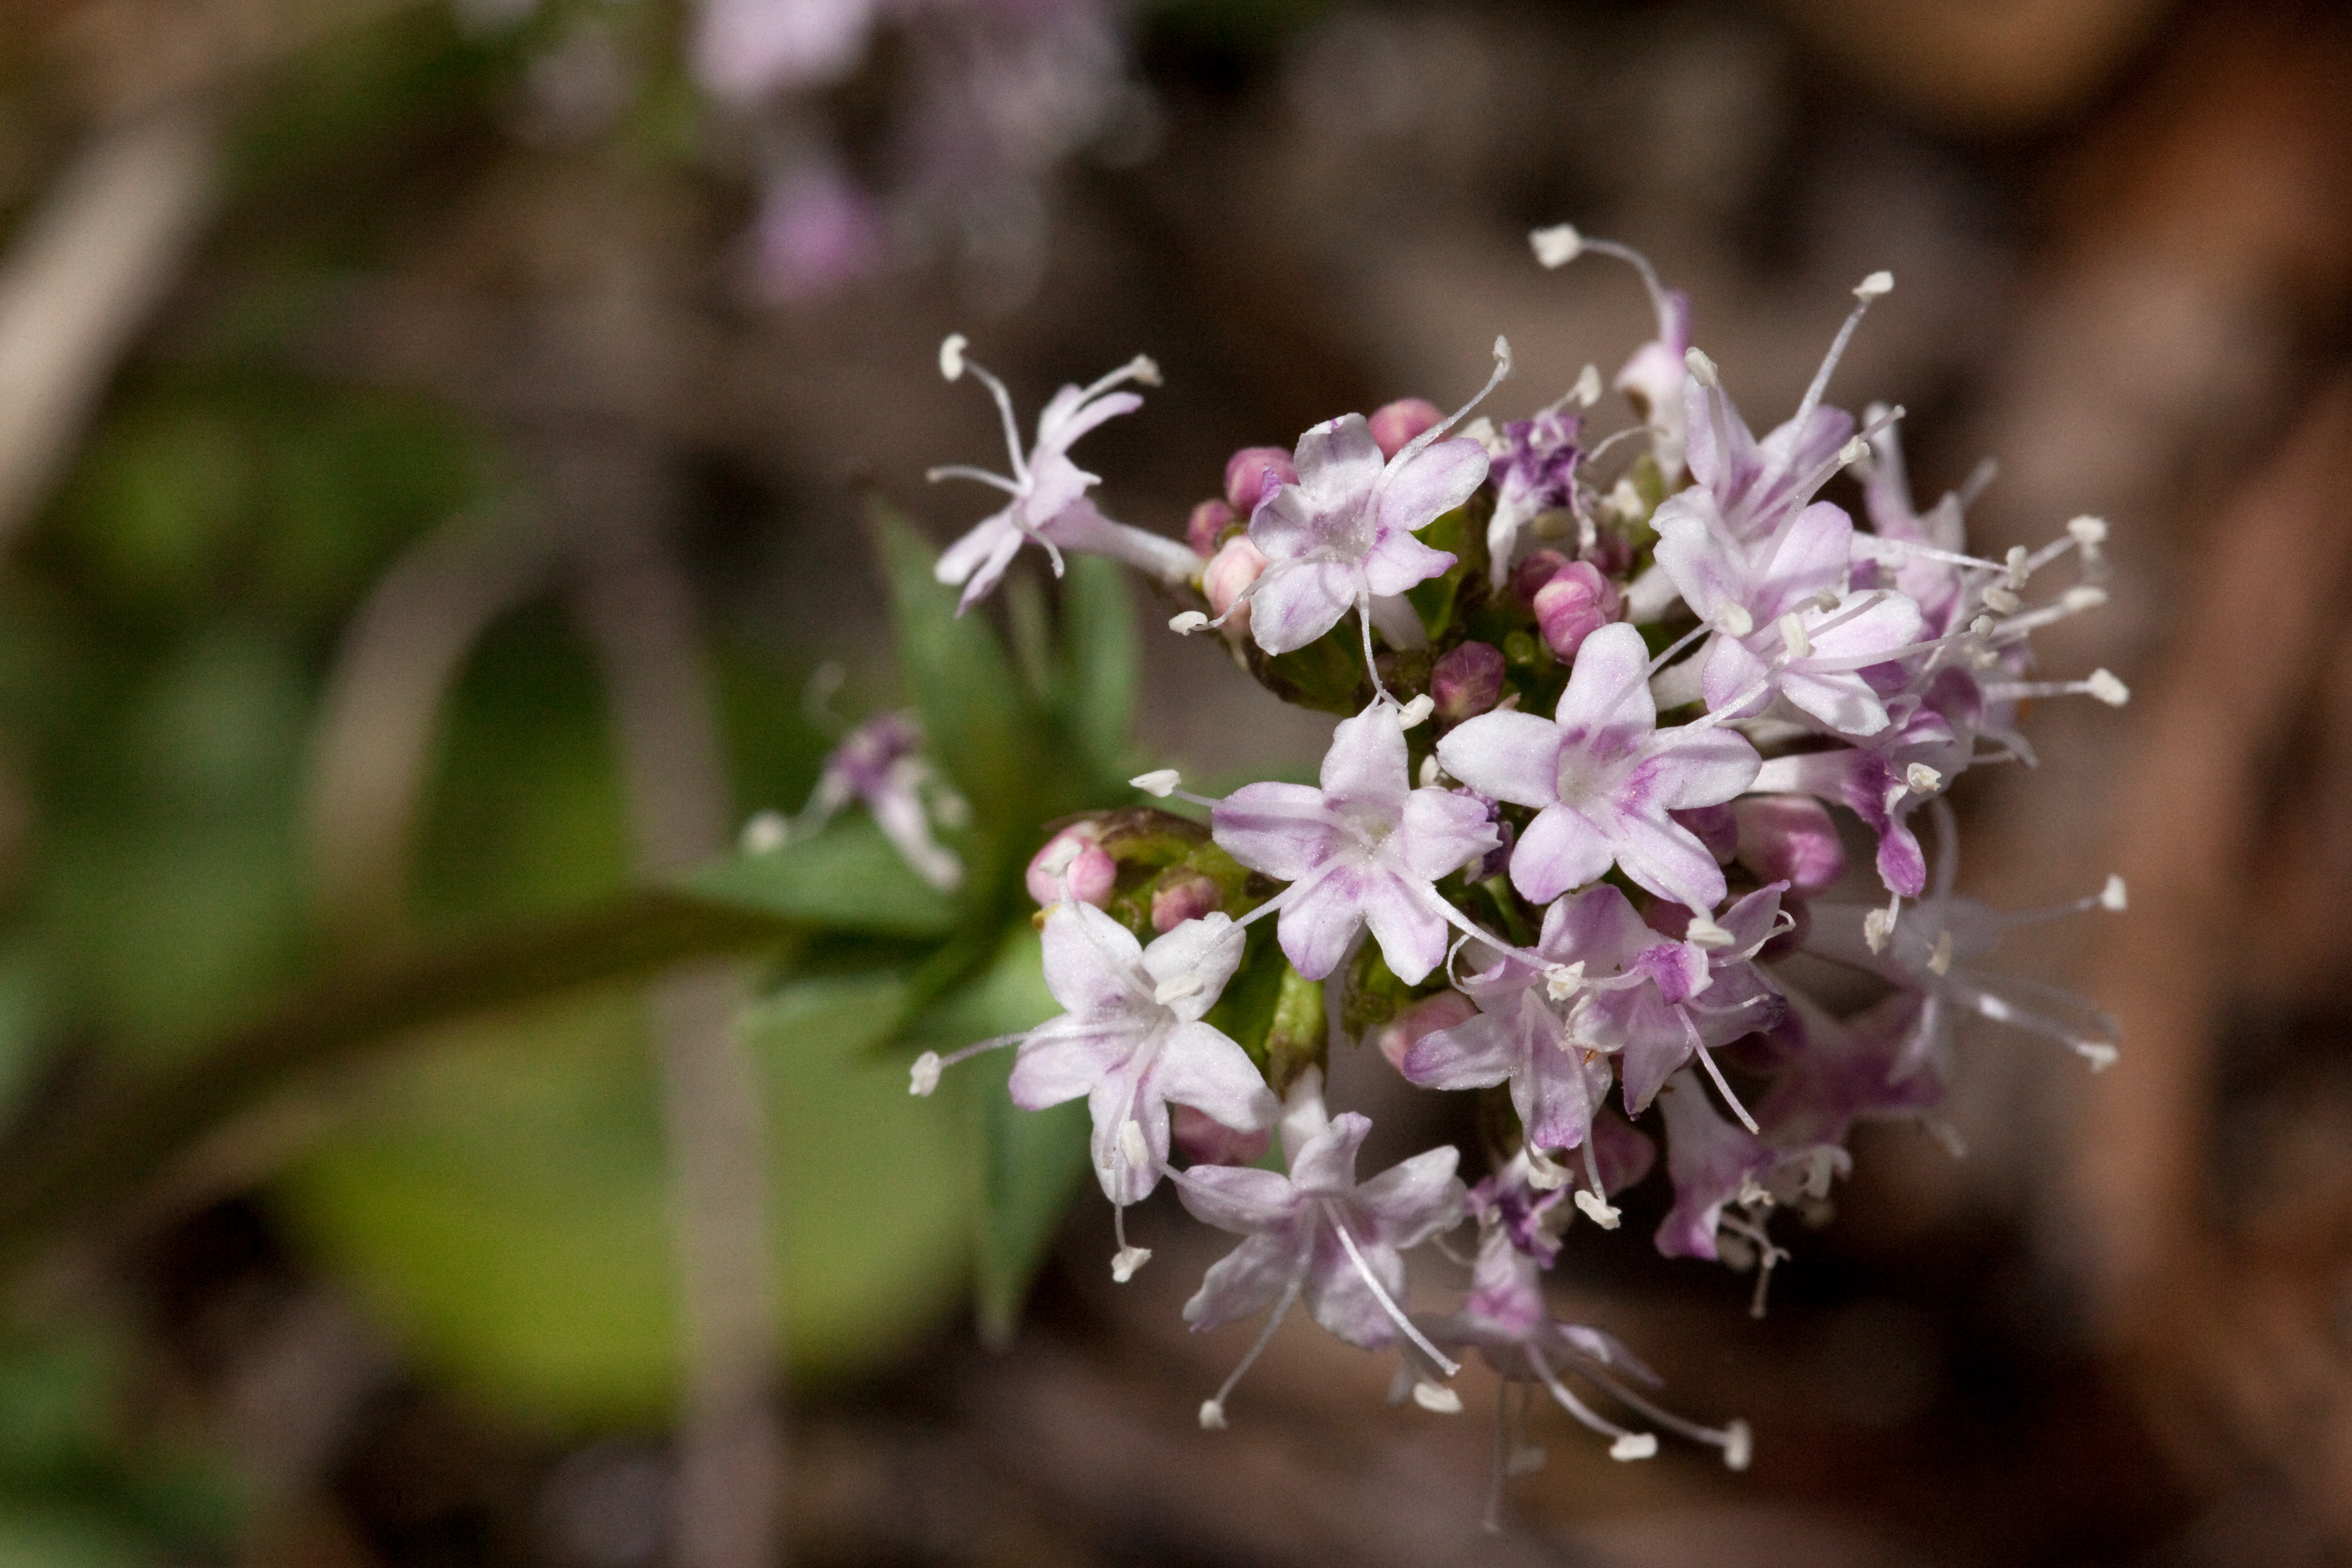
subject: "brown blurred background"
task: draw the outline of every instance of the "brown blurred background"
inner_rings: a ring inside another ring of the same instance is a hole
[[[1150,353],[1167,386],[1083,453],[1115,515],[1172,532],[1234,450],[1407,394],[1457,402],[1503,331],[1519,356],[1496,412],[1517,416],[1648,335],[1645,305],[1622,268],[1534,267],[1526,229],[1559,220],[1643,247],[1695,302],[1696,333],[1759,426],[1794,402],[1864,273],[1895,273],[1831,394],[1905,404],[1916,489],[1933,496],[1990,453],[2002,468],[1970,521],[1987,554],[2096,512],[2113,525],[2114,604],[2042,645],[2052,671],[2115,668],[2138,693],[2126,710],[2054,704],[2029,722],[2042,766],[1966,784],[1964,890],[2005,906],[2058,902],[2125,873],[2131,912],[2044,929],[2004,962],[2094,995],[2124,1019],[2123,1061],[2095,1080],[2038,1041],[1986,1029],[1965,1043],[1956,1160],[1909,1127],[1863,1137],[1833,1226],[1801,1237],[1759,1324],[1739,1279],[1643,1246],[1579,1227],[1557,1276],[1579,1314],[1632,1342],[1684,1410],[1751,1420],[1759,1459],[1737,1477],[1688,1452],[1623,1467],[1562,1426],[1545,1471],[1513,1484],[1514,1534],[1481,1537],[1488,1427],[1383,1405],[1388,1368],[1292,1325],[1213,1435],[1192,1417],[1243,1341],[1184,1333],[1177,1310],[1214,1247],[1161,1198],[1132,1219],[1160,1260],[1123,1291],[1098,1280],[1103,1215],[1086,1200],[1013,1348],[983,1351],[949,1306],[882,1354],[796,1373],[778,1464],[792,1559],[837,1564],[2315,1564],[2352,1559],[2352,1083],[2343,1049],[2352,935],[2334,900],[2352,869],[2352,18],[2328,5],[2131,0],[1170,4],[1126,15],[1134,98],[1123,130],[1043,174],[1034,265],[992,273],[935,243],[818,299],[764,303],[744,283],[758,135],[620,114],[598,70],[679,49],[688,18],[641,0],[599,0],[512,25],[400,0],[18,0],[0,20],[0,524],[25,626],[88,603],[70,663],[43,642],[0,685],[47,684],[47,739],[1,739],[0,865],[25,919],[115,926],[125,864],[46,848],[128,752],[77,752],[91,676],[239,626],[282,650],[288,791],[258,805],[289,868],[274,952],[362,947],[402,921],[432,835],[417,825],[451,744],[434,717],[452,684],[595,664],[622,711],[635,839],[589,832],[615,865],[674,863],[723,842],[740,808],[795,805],[811,763],[779,762],[761,799],[712,784],[712,736],[662,730],[683,628],[713,626],[794,685],[823,658],[847,665],[852,700],[887,693],[882,602],[856,521],[856,486],[877,481],[946,538],[978,514],[970,496],[922,486],[930,463],[997,460],[991,411],[935,374],[937,341],[961,328],[1030,409],[1052,385]],[[26,1322],[105,1320],[109,1379],[0,1394],[0,1470],[45,1396],[88,1438],[77,1460],[18,1464],[5,1495],[132,1523],[0,1537],[24,1562],[627,1567],[675,1560],[672,1440],[660,1419],[559,1418],[499,1399],[386,1323],[271,1184],[350,1105],[304,1103],[16,1290]],[[227,482],[187,414],[307,429],[329,398],[373,398],[435,434],[350,479],[362,500],[184,535],[191,489]],[[1311,757],[1328,721],[1278,709],[1204,646],[1149,639],[1145,744],[1210,773]],[[124,1443],[203,1481],[88,1482]],[[212,720],[144,742],[175,760],[242,731]],[[1335,1067],[1341,1094],[1385,1103],[1370,1054]],[[823,101],[852,131],[885,111],[855,82]],[[591,654],[529,630],[549,604],[569,606]],[[281,689],[257,678],[220,701],[243,715]],[[226,833],[202,816],[159,818],[158,837]]]

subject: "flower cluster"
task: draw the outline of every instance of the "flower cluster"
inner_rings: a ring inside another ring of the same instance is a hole
[[[1652,294],[1657,331],[1615,377],[1638,422],[1603,441],[1587,433],[1601,376],[1500,429],[1472,413],[1510,370],[1505,343],[1479,395],[1452,416],[1418,398],[1325,421],[1293,446],[1240,451],[1180,543],[1104,518],[1069,448],[1157,378],[1147,360],[1054,397],[1024,449],[1004,389],[949,340],[942,371],[981,377],[1003,409],[1013,474],[940,469],[998,487],[1009,501],[944,552],[938,574],[977,602],[1024,546],[1117,555],[1184,603],[1171,629],[1223,637],[1237,660],[1282,699],[1341,715],[1316,784],[1255,783],[1210,799],[1165,770],[1132,782],[1206,818],[1144,805],[1060,826],[1030,865],[1049,985],[1064,1014],[1029,1032],[970,1048],[1017,1047],[1010,1092],[1023,1108],[1087,1100],[1097,1178],[1119,1215],[1114,1273],[1124,1281],[1150,1255],[1126,1242],[1123,1210],[1167,1181],[1199,1220],[1243,1237],[1184,1309],[1197,1330],[1265,1316],[1261,1336],[1200,1417],[1222,1427],[1234,1384],[1294,1304],[1349,1343],[1400,1355],[1399,1396],[1453,1411],[1458,1358],[1475,1348],[1503,1381],[1497,1482],[1540,1457],[1515,1434],[1530,1398],[1547,1396],[1630,1460],[1654,1453],[1661,1428],[1748,1461],[1748,1428],[1698,1426],[1650,1402],[1651,1375],[1610,1335],[1554,1318],[1541,1283],[1574,1216],[1618,1229],[1617,1194],[1662,1165],[1672,1192],[1657,1249],[1755,1271],[1754,1310],[1784,1249],[1769,1229],[1776,1210],[1822,1208],[1859,1121],[1938,1121],[1962,1013],[2042,1034],[2101,1067],[2115,1057],[2114,1026],[2087,1004],[1983,966],[2003,930],[2125,900],[2120,881],[2062,910],[2003,916],[1955,896],[1954,784],[1976,765],[2032,759],[2018,721],[2028,700],[2075,692],[2119,705],[2120,681],[2032,679],[2032,633],[2101,603],[2103,523],[2077,517],[2042,550],[1969,555],[1963,516],[1981,480],[1920,510],[1905,481],[1895,408],[1853,415],[1825,401],[1841,353],[1891,278],[1873,274],[1792,415],[1759,438],[1692,338],[1692,311],[1634,252],[1558,227],[1532,237],[1547,267],[1595,252],[1633,263]],[[1413,1085],[1483,1096],[1491,1174],[1466,1190],[1449,1144],[1359,1181],[1364,1116],[1326,1110],[1321,1068],[1334,1045],[1371,1043]],[[1454,1311],[1415,1310],[1404,1254],[1431,1242],[1469,1273]],[[1842,1016],[1796,983],[1823,960],[1871,977],[1879,999]],[[1824,489],[1850,470],[1862,518]],[[1475,1223],[1475,1257],[1460,1258],[1441,1238]],[[927,1054],[913,1086],[929,1093],[946,1062]],[[2036,592],[2071,557],[2068,586]]]

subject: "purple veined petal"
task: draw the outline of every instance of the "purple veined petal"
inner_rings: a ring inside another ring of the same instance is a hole
[[[1686,436],[1686,463],[1694,478],[1725,502],[1742,496],[1762,470],[1763,457],[1748,426],[1721,386],[1706,387],[1695,377],[1685,376],[1684,387]],[[1728,434],[1728,449],[1719,437]]]
[[[1542,1148],[1573,1149],[1583,1145],[1610,1085],[1611,1074],[1606,1061],[1569,1042],[1565,1047],[1539,1046],[1530,1056],[1527,1071],[1512,1082],[1512,1098],[1529,1141]]]
[[[1040,414],[1037,427],[1036,454],[1061,455],[1085,435],[1108,419],[1138,410],[1144,404],[1141,396],[1132,392],[1118,391],[1102,395],[1090,401],[1081,402],[1081,389],[1072,383],[1062,387]],[[1038,458],[1032,456],[1033,470]]]
[[[1255,1315],[1271,1307],[1304,1268],[1304,1240],[1284,1229],[1251,1236],[1206,1271],[1202,1285],[1182,1309],[1183,1319],[1196,1331],[1210,1331]],[[1189,1202],[1192,1188],[1181,1188]]]
[[[1501,840],[1486,805],[1445,788],[1427,787],[1412,791],[1404,800],[1401,824],[1387,843],[1386,853],[1411,878],[1432,882],[1460,868],[1464,864],[1496,848]]]
[[[1902,816],[1893,816],[1881,832],[1874,865],[1887,889],[1906,898],[1917,899],[1926,891],[1927,866],[1924,851],[1916,835]]]
[[[1781,899],[1789,885],[1784,881],[1777,881],[1743,896],[1717,919],[1717,924],[1732,937],[1731,948],[1743,952],[1759,945],[1774,933]]]
[[[1622,621],[1595,630],[1580,647],[1554,717],[1571,748],[1584,736],[1586,748],[1604,756],[1627,748],[1655,729],[1656,710],[1647,685],[1648,651],[1639,630]]]
[[[1303,1300],[1312,1316],[1327,1331],[1361,1349],[1379,1350],[1393,1342],[1396,1336],[1392,1321],[1346,1252],[1328,1221],[1318,1228]],[[1392,1300],[1402,1306],[1406,1275],[1402,1261],[1392,1249],[1358,1236],[1355,1239],[1366,1263]]]
[[[1858,672],[1811,673],[1799,668],[1781,671],[1778,681],[1782,695],[1794,706],[1842,733],[1864,738],[1885,729],[1889,720],[1882,700]]]
[[[1024,1110],[1039,1110],[1088,1095],[1107,1074],[1116,1073],[1141,1039],[1140,1032],[1121,1020],[1102,1021],[1065,1015],[1034,1029],[1020,1046],[1008,1085],[1012,1103]]]
[[[1250,634],[1265,653],[1278,656],[1306,646],[1330,632],[1357,604],[1360,592],[1364,592],[1360,569],[1346,562],[1276,561],[1262,577],[1251,598]]]
[[[1778,467],[1784,475],[1804,476],[1832,460],[1857,429],[1853,416],[1843,409],[1824,405],[1817,405],[1801,431],[1793,419],[1775,427],[1758,445],[1766,464]]]
[[[1656,1235],[1656,1245],[1662,1255],[1716,1258],[1715,1235],[1722,1209],[1737,1194],[1744,1178],[1770,1156],[1759,1141],[1715,1112],[1696,1078],[1685,1070],[1665,1086],[1659,1098],[1666,1126],[1668,1171],[1676,1194],[1676,1203]]]
[[[1425,1088],[1448,1090],[1483,1088],[1504,1082],[1517,1068],[1523,1054],[1512,1018],[1525,995],[1523,992],[1502,1005],[1503,1010],[1481,1014],[1455,1026],[1424,1035],[1407,1050],[1400,1069],[1408,1080]]]
[[[1339,723],[1334,729],[1332,742],[1321,763],[1318,782],[1332,805],[1356,808],[1370,807],[1394,825],[1404,806],[1410,784],[1407,773],[1408,749],[1396,709],[1382,702]]]
[[[1496,711],[1473,718],[1441,738],[1436,748],[1440,763],[1447,773],[1492,798],[1530,807],[1549,806],[1556,801],[1561,736],[1558,725],[1537,715],[1513,711]]]
[[[1834,589],[1845,576],[1850,565],[1853,528],[1847,512],[1832,502],[1817,501],[1806,507],[1791,522],[1776,545],[1763,547],[1769,556],[1755,603],[1749,606],[1758,623],[1772,619],[1827,589]]]
[[[1885,593],[1866,606],[1853,606],[1850,598],[1838,610],[1818,618],[1823,623],[1817,631],[1810,628],[1815,658],[1850,660],[1875,654],[1889,653],[1917,640],[1924,631],[1924,619],[1916,602],[1900,594]],[[1798,668],[1804,668],[1805,661],[1798,660]]]
[[[1359,1233],[1358,1241],[1375,1240],[1397,1248],[1410,1248],[1460,1222],[1466,1193],[1457,1176],[1459,1151],[1449,1144],[1428,1150],[1395,1165],[1356,1188],[1351,1205],[1377,1234],[1369,1237]]]
[[[1555,805],[1539,812],[1515,845],[1508,868],[1512,883],[1521,895],[1535,903],[1547,903],[1570,890],[1599,879],[1617,859],[1613,843],[1581,814],[1567,806]]]
[[[1190,1106],[1229,1128],[1247,1131],[1269,1127],[1279,1114],[1279,1105],[1245,1053],[1225,1035],[1202,1022],[1180,1024],[1161,1046],[1158,1089],[1166,1100]]]
[[[1043,940],[1044,971],[1049,991],[1072,1015],[1093,1016],[1118,1008],[1150,1004],[1142,981],[1142,949],[1135,937],[1118,921],[1094,906],[1065,900],[1056,904],[1047,919]]]
[[[1203,1166],[1189,1171],[1178,1192],[1184,1207],[1198,1219],[1216,1228],[1241,1234],[1264,1232],[1285,1225],[1297,1210],[1297,1199],[1291,1182],[1280,1173],[1251,1167],[1233,1166]]]
[[[1643,745],[1643,762],[1634,770],[1646,800],[1660,809],[1683,810],[1717,805],[1734,800],[1750,787],[1762,763],[1753,745],[1741,734],[1717,726],[1676,726],[1659,731]]]
[[[1310,786],[1279,783],[1258,783],[1236,790],[1213,809],[1213,841],[1244,866],[1285,881],[1297,881],[1337,852],[1343,842],[1343,833],[1330,819],[1320,791]]]
[[[1318,509],[1327,510],[1342,501],[1353,509],[1370,501],[1386,462],[1364,416],[1350,413],[1314,426],[1301,436],[1295,451],[1295,466],[1299,475],[1299,487],[1313,497]]]
[[[1344,1196],[1354,1188],[1357,1153],[1370,1130],[1370,1121],[1358,1112],[1343,1112],[1332,1117],[1328,1125],[1304,1142],[1290,1161],[1290,1183],[1302,1197],[1314,1194]]]
[[[1662,1084],[1690,1062],[1694,1049],[1680,1010],[1668,1006],[1652,987],[1643,986],[1607,998],[1608,1032],[1614,1037],[1624,1103],[1629,1115],[1639,1115],[1660,1091]]]
[[[1244,932],[1227,916],[1216,912],[1207,917],[1184,921],[1154,941],[1140,955],[1140,963],[1157,987],[1172,980],[1190,979],[1196,987],[1165,1004],[1180,1019],[1197,1020],[1218,998],[1241,962],[1245,943]]]
[[[1125,1206],[1143,1201],[1157,1186],[1169,1155],[1169,1122],[1166,1106],[1149,1081],[1156,1070],[1156,1063],[1145,1063],[1139,1072],[1113,1074],[1095,1085],[1087,1099],[1093,1123],[1089,1150],[1097,1178],[1108,1200]],[[1124,1128],[1131,1121],[1140,1128],[1149,1157],[1148,1164],[1139,1168],[1128,1160]]]
[[[1614,826],[1615,864],[1637,885],[1704,914],[1713,910],[1724,899],[1727,889],[1723,869],[1696,836],[1666,817],[1626,816]]]
[[[1643,921],[1628,898],[1616,886],[1602,884],[1553,903],[1547,910],[1537,948],[1547,958],[1559,963],[1582,962],[1598,973],[1620,973],[1648,945],[1662,939]]]
[[[1362,916],[1391,972],[1407,985],[1418,984],[1444,961],[1451,928],[1440,909],[1444,900],[1424,884],[1411,883],[1392,873],[1375,870],[1366,878],[1360,905]]]
[[[1413,586],[1442,574],[1454,565],[1457,558],[1451,552],[1436,550],[1406,532],[1397,531],[1381,537],[1363,559],[1364,579],[1370,593],[1377,597],[1400,595]]]
[[[1706,989],[1712,977],[1708,960],[1705,952],[1685,942],[1662,941],[1646,947],[1634,962],[1633,971],[1647,976],[1667,1004],[1681,1004]]]
[[[1717,621],[1728,606],[1744,605],[1751,591],[1746,552],[1727,536],[1711,498],[1705,490],[1685,490],[1663,501],[1653,517],[1654,525],[1660,535],[1654,559],[1696,616],[1711,624]]]
[[[1337,968],[1363,921],[1368,879],[1376,875],[1356,866],[1335,863],[1296,883],[1277,918],[1277,942],[1288,961],[1304,979],[1324,980]]]
[[[1476,440],[1457,437],[1438,441],[1389,471],[1380,488],[1377,505],[1378,530],[1409,534],[1465,503],[1487,478],[1490,459],[1486,449]],[[1375,589],[1380,592],[1398,592],[1402,589]]]
[[[1309,557],[1328,542],[1333,523],[1306,489],[1297,484],[1278,485],[1262,498],[1252,512],[1246,530],[1252,543],[1272,561]]]

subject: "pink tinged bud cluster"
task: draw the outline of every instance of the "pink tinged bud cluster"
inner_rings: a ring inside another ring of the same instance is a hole
[[[1099,844],[1100,828],[1087,821],[1066,828],[1052,838],[1034,856],[1024,874],[1024,884],[1031,899],[1047,908],[1066,898],[1101,909],[1108,903],[1118,871],[1115,863]]]
[[[1500,650],[1486,643],[1472,641],[1462,643],[1441,657],[1432,668],[1429,694],[1433,700],[1434,716],[1444,724],[1454,725],[1494,709],[1503,694],[1507,663]]]
[[[1566,563],[1531,595],[1540,636],[1555,657],[1564,661],[1572,660],[1591,634],[1621,618],[1622,602],[1614,585],[1599,569],[1587,562]]]

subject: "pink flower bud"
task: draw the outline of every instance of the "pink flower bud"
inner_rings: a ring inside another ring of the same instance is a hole
[[[1215,882],[1206,876],[1194,873],[1167,881],[1153,892],[1150,915],[1154,931],[1164,934],[1187,920],[1201,918],[1220,909],[1223,897]]]
[[[1437,659],[1432,671],[1429,689],[1438,719],[1450,725],[1490,710],[1501,698],[1506,659],[1498,649],[1486,643],[1472,641],[1459,645]]]
[[[1737,824],[1738,858],[1765,881],[1788,880],[1792,894],[1802,898],[1819,893],[1839,879],[1844,868],[1844,852],[1828,809],[1811,796],[1792,795],[1747,796],[1733,804]]]
[[[1225,498],[1240,516],[1246,517],[1255,511],[1270,481],[1279,484],[1297,484],[1297,475],[1290,452],[1276,447],[1255,447],[1240,449],[1229,459],[1224,475]]]
[[[1203,573],[1202,589],[1214,616],[1224,616],[1249,586],[1265,571],[1269,561],[1244,536],[1234,538],[1217,552]],[[1245,604],[1224,623],[1225,635],[1237,639],[1247,634],[1250,610]]]
[[[1621,603],[1613,584],[1592,565],[1580,562],[1570,563],[1535,593],[1533,603],[1539,630],[1554,655],[1563,661],[1570,660],[1588,636],[1618,619]]]
[[[1251,1165],[1264,1154],[1270,1142],[1271,1129],[1246,1131],[1229,1128],[1189,1105],[1172,1104],[1171,1108],[1171,1139],[1175,1151],[1192,1164]]]
[[[1410,396],[1383,405],[1368,417],[1370,431],[1385,458],[1392,458],[1417,437],[1440,423],[1444,416],[1442,411],[1427,400]]]
[[[1407,1051],[1424,1036],[1460,1025],[1477,1014],[1476,1005],[1460,993],[1447,990],[1412,1004],[1374,1032],[1374,1038],[1382,1055],[1400,1070]]]
[[[1093,822],[1080,822],[1060,831],[1037,852],[1027,868],[1024,879],[1029,895],[1041,906],[1049,906],[1062,898],[1066,879],[1071,898],[1098,908],[1108,905],[1116,878],[1116,865],[1098,842],[1100,828]]]
[[[1216,553],[1222,535],[1238,521],[1234,509],[1221,498],[1201,502],[1192,509],[1187,522],[1187,542],[1194,552],[1205,560]]]
[[[1538,592],[1569,565],[1568,558],[1559,552],[1549,549],[1538,549],[1518,562],[1512,571],[1511,584],[1514,593],[1522,603],[1531,603]]]
[[[1737,817],[1731,806],[1727,804],[1700,807],[1672,810],[1668,814],[1673,820],[1694,834],[1719,864],[1727,864],[1735,858],[1739,844],[1739,830]]]

